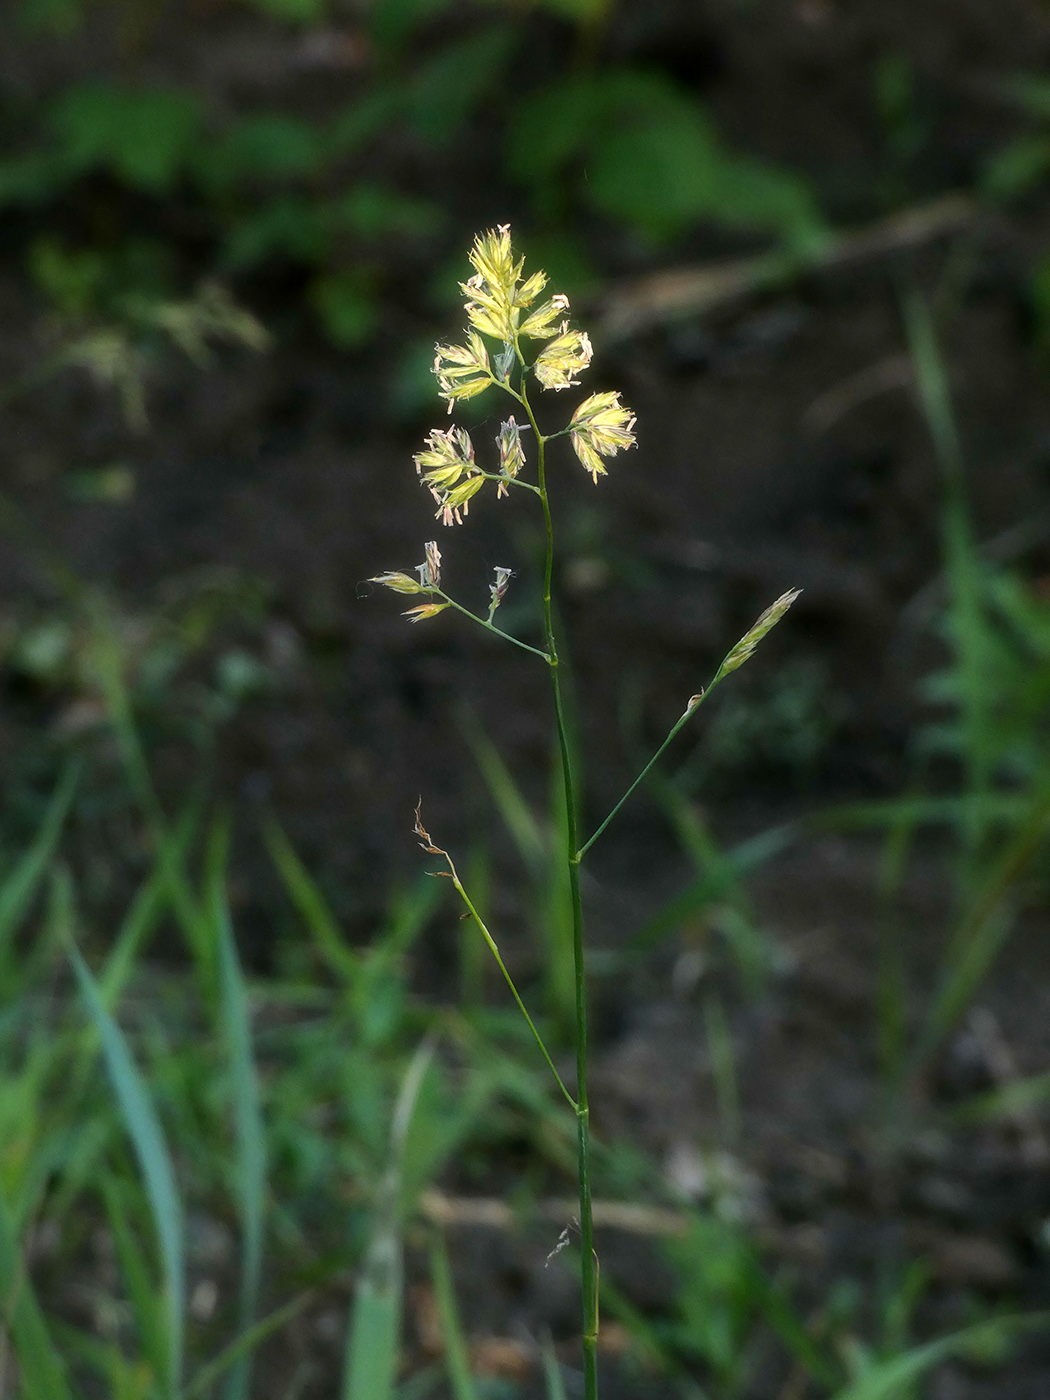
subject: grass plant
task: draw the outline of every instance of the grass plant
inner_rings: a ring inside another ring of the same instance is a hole
[[[543,271],[523,280],[523,259],[515,259],[508,225],[478,236],[469,256],[474,275],[461,285],[469,327],[465,345],[438,345],[434,369],[451,414],[456,404],[494,388],[511,398],[524,419],[520,424],[513,414],[502,424],[496,442],[498,457],[493,471],[478,465],[470,435],[462,428],[434,429],[415,459],[417,472],[437,503],[437,517],[447,526],[462,525],[472,499],[491,481],[499,498],[522,490],[535,497],[542,515],[546,544],[542,578],[542,635],[537,646],[496,626],[495,617],[513,578],[510,568],[496,567],[486,612],[473,612],[443,588],[441,552],[436,542],[428,543],[416,575],[390,571],[371,580],[396,592],[421,598],[405,615],[418,624],[451,610],[540,660],[548,668],[564,805],[562,869],[565,873],[570,908],[576,1072],[574,1089],[569,1090],[502,959],[496,942],[463,884],[451,856],[429,836],[417,807],[416,831],[424,851],[441,859],[447,868],[435,873],[449,878],[495,958],[554,1078],[576,1118],[585,1400],[597,1400],[598,1270],[592,1219],[591,1138],[587,1067],[587,986],[580,862],[652,770],[711,690],[745,661],[795,600],[795,591],[782,595],[725,657],[707,690],[694,694],[664,740],[618,802],[585,839],[581,836],[579,784],[567,719],[554,618],[555,534],[547,476],[549,443],[567,436],[578,460],[596,484],[607,472],[606,461],[635,444],[634,417],[615,391],[594,392],[577,405],[566,427],[543,433],[531,397],[537,390],[559,392],[577,387],[593,356],[588,334],[570,326],[568,299],[559,293],[536,305],[548,281]],[[496,760],[488,756],[488,768],[505,789]],[[522,838],[534,844],[531,831],[518,815]],[[535,480],[528,479],[526,446],[533,457]]]
[[[1050,839],[1050,772],[1045,698],[1050,694],[1050,610],[1018,573],[1006,569],[978,540],[970,502],[964,451],[934,314],[914,288],[904,297],[904,320],[918,397],[940,472],[942,569],[931,596],[945,651],[945,663],[922,681],[924,696],[936,709],[916,738],[916,774],[908,796],[839,813],[832,820],[877,825],[886,830],[881,886],[882,922],[876,996],[877,1037],[884,1080],[884,1124],[890,1141],[901,1141],[914,1126],[907,1103],[915,1103],[914,1090],[977,999],[1013,931],[1030,892],[1031,876]],[[907,1015],[908,998],[915,989],[894,903],[919,832],[933,828],[951,833],[954,898],[932,989],[922,997],[917,1019]],[[1038,1075],[1031,1083],[980,1097],[973,1107],[956,1110],[957,1121],[991,1116],[995,1105],[1034,1101],[1041,1092]],[[941,793],[930,793],[930,770],[939,763],[942,783],[947,762],[950,782]]]

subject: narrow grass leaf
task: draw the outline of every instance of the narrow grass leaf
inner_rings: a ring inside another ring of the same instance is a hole
[[[344,1393],[345,1400],[388,1400],[393,1394],[398,1365],[403,1281],[403,1266],[400,1234],[395,1228],[377,1229],[372,1239],[355,1296],[351,1322]]]
[[[542,1343],[542,1358],[547,1400],[568,1400],[567,1394],[560,1364],[555,1353],[552,1339],[549,1332],[544,1335]]]
[[[525,865],[536,878],[546,871],[548,844],[520,789],[504,763],[495,746],[482,729],[475,718],[463,716],[460,723],[460,731],[477,765],[479,771]]]
[[[998,1350],[1017,1333],[1046,1326],[1050,1315],[1044,1313],[1001,1317],[981,1322],[876,1364],[861,1377],[836,1394],[833,1400],[900,1400],[906,1387],[943,1361],[969,1351]]]
[[[32,843],[0,885],[0,957],[6,956],[7,950],[30,906],[45,874],[51,866],[60,835],[72,801],[79,775],[79,765],[73,764],[65,772],[51,800],[39,829]]]
[[[479,1394],[470,1371],[467,1345],[462,1326],[446,1244],[441,1231],[435,1231],[430,1250],[430,1272],[444,1342],[446,1367],[453,1400],[479,1400]]]
[[[20,1251],[6,1200],[0,1195],[0,1324],[9,1337],[18,1362],[22,1400],[73,1400],[62,1360],[52,1340]]]
[[[247,1355],[255,1351],[261,1343],[284,1326],[301,1312],[316,1297],[313,1289],[303,1292],[265,1317],[241,1334],[212,1360],[202,1367],[182,1392],[180,1400],[200,1400],[208,1394],[227,1371]]]
[[[641,953],[656,945],[713,904],[729,895],[747,874],[790,846],[801,834],[795,825],[785,825],[760,834],[721,854],[721,858],[653,914],[631,937],[632,952]]]
[[[1050,1099],[1050,1071],[1008,1082],[988,1092],[973,1097],[945,1112],[940,1119],[946,1124],[963,1127],[992,1122],[1025,1114]]]
[[[176,1184],[174,1170],[157,1114],[122,1030],[104,1006],[97,983],[75,946],[70,947],[69,953],[84,1000],[99,1035],[109,1075],[124,1123],[138,1158],[159,1241],[163,1265],[169,1350],[167,1383],[175,1394],[181,1383],[185,1310],[185,1277],[183,1211]]]
[[[922,1038],[916,1051],[916,1065],[920,1066],[932,1054],[972,1001],[1013,928],[1009,903],[1015,888],[1044,844],[1050,823],[1050,787],[1045,787],[1033,798],[1027,818],[1005,844],[973,896],[945,957],[941,985],[929,1011]]]
[[[107,1173],[102,1178],[102,1190],[115,1251],[134,1316],[141,1353],[152,1368],[154,1377],[163,1378],[169,1366],[169,1342],[162,1300],[158,1296],[142,1249],[129,1221],[125,1200],[126,1185]]]
[[[156,859],[149,875],[136,894],[121,924],[98,980],[103,1003],[109,1011],[114,1008],[134,969],[136,958],[158,925],[168,906],[168,877]],[[195,800],[187,804],[172,831],[169,858],[182,869],[196,833],[200,817],[200,803]]]
[[[406,892],[392,902],[387,924],[378,935],[376,942],[381,947],[385,958],[394,961],[400,959],[425,928],[444,895],[444,882],[424,876]]]
[[[388,1165],[377,1195],[372,1236],[353,1301],[342,1392],[343,1400],[393,1400],[399,1359],[403,1287],[403,1252],[398,1205],[401,1192],[402,1155],[425,1074],[433,1055],[433,1047],[425,1041],[416,1053],[405,1074],[392,1117]]]
[[[221,1022],[227,1041],[231,1073],[236,1151],[236,1183],[242,1239],[242,1262],[240,1288],[240,1327],[245,1332],[253,1326],[261,1279],[266,1181],[266,1153],[259,1081],[253,1055],[249,1005],[233,934],[225,888],[225,833],[212,842],[209,901],[217,932],[219,960]],[[233,1365],[226,1392],[228,1400],[246,1400],[250,1383],[251,1356],[248,1352]]]
[[[270,819],[263,827],[264,841],[287,893],[313,938],[319,955],[345,983],[352,984],[359,973],[359,959],[349,947],[319,888],[306,869],[285,833],[276,820]]]

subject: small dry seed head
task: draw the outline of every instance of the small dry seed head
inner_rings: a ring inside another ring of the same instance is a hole
[[[403,572],[390,571],[371,578],[367,581],[379,585],[403,594],[416,594],[424,591],[423,584],[419,583]]]
[[[602,457],[610,457],[633,446],[636,440],[633,428],[636,420],[631,411],[621,404],[618,392],[606,391],[591,395],[578,406],[570,423],[570,436],[573,447],[580,461],[596,483],[599,475],[607,474]]]
[[[490,620],[505,596],[510,580],[513,576],[513,570],[500,566],[494,566],[495,580],[490,587],[490,607],[489,616]]]
[[[761,640],[783,617],[803,590],[793,589],[784,593],[762,613],[753,626],[729,652],[719,668],[718,677],[727,674],[743,665],[750,657]]]
[[[445,856],[447,854],[443,849],[436,846],[422,823],[421,814],[422,797],[418,799],[414,815],[414,833],[419,839],[421,848],[429,854]]]
[[[537,378],[544,388],[562,390],[578,384],[579,380],[575,377],[589,366],[593,353],[591,342],[585,332],[570,329],[567,321],[562,323],[559,334],[543,348],[533,367]]]
[[[440,587],[441,573],[440,567],[441,561],[441,555],[436,541],[430,541],[425,544],[425,563],[422,567],[426,584],[430,587],[436,588]]]

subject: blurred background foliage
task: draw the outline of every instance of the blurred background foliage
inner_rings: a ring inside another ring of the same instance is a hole
[[[285,28],[283,63],[294,71],[245,102],[172,76],[150,77],[175,17],[165,6],[112,4],[21,4],[18,18],[29,44],[37,34],[60,36],[71,54],[92,30],[115,30],[113,72],[85,72],[74,62],[65,81],[7,91],[0,116],[0,206],[17,226],[29,274],[59,316],[126,320],[144,302],[181,300],[199,280],[222,277],[247,290],[262,277],[295,285],[297,314],[313,316],[335,346],[356,350],[371,343],[384,316],[384,297],[408,278],[430,282],[423,290],[440,306],[450,282],[439,268],[463,242],[458,187],[480,179],[471,165],[484,158],[485,175],[529,214],[531,242],[555,279],[575,292],[596,277],[586,224],[598,218],[651,248],[667,247],[702,223],[746,230],[794,245],[813,245],[825,232],[818,201],[803,178],[733,148],[719,133],[697,95],[651,63],[598,62],[593,54],[612,6],[564,0],[538,4],[381,3],[348,9],[305,3],[260,3],[257,8]],[[536,62],[543,17],[556,17],[568,31],[560,62]],[[67,227],[63,209],[79,213]]]
[[[765,25],[758,0],[700,7],[585,0],[11,0],[0,52],[0,292],[15,309],[2,340],[4,593],[0,621],[0,1398],[505,1399],[575,1394],[571,1131],[493,985],[485,956],[404,851],[383,852],[424,784],[457,836],[478,908],[501,928],[548,1038],[565,1053],[572,1016],[566,881],[555,856],[564,819],[531,684],[469,644],[348,617],[357,583],[430,526],[388,480],[436,409],[430,364],[477,229],[510,218],[522,251],[595,320],[598,374],[647,407],[665,458],[646,458],[611,506],[568,492],[561,598],[581,664],[574,720],[595,807],[716,655],[781,587],[807,586],[789,624],[649,789],[593,883],[595,1000],[606,1112],[598,1155],[607,1394],[696,1400],[1025,1396],[1045,1390],[1044,1306],[1049,1259],[1043,962],[1050,823],[1050,621],[1045,380],[1050,344],[1050,50],[944,75],[960,18],[931,8],[874,25],[843,79],[860,135],[837,160],[791,106],[754,127],[719,96],[719,24]],[[200,541],[181,522],[270,470],[260,563],[228,547],[229,510]],[[851,439],[852,417],[903,388],[920,445],[894,470],[899,421]],[[971,403],[995,377],[1021,385],[1027,438],[976,422]],[[482,520],[464,567],[508,558],[527,576],[537,544],[525,523],[496,538]],[[193,435],[209,387],[250,404],[216,449]],[[851,259],[893,255],[875,312],[844,280]],[[852,20],[832,0],[804,0],[783,10],[810,37]],[[779,455],[765,479],[747,470],[771,421]],[[701,423],[673,435],[698,384],[711,382]],[[975,321],[961,393],[951,371],[968,315]],[[531,605],[511,590],[502,616],[528,630]],[[826,338],[826,355],[799,387],[794,368]],[[735,415],[731,454],[717,438],[723,401]],[[822,71],[801,39],[791,57],[804,76]],[[300,403],[313,393],[339,410],[312,420]],[[851,904],[835,891],[860,862]]]

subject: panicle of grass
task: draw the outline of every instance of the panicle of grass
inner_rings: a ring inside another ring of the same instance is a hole
[[[607,474],[606,460],[635,445],[634,416],[615,392],[601,391],[583,400],[564,429],[544,436],[530,398],[530,383],[557,393],[575,387],[590,365],[594,352],[587,333],[569,324],[565,299],[555,296],[522,319],[547,282],[541,271],[522,282],[524,260],[515,258],[508,225],[479,234],[470,253],[473,274],[462,286],[469,325],[466,346],[438,345],[435,366],[440,392],[450,406],[495,385],[518,403],[535,440],[535,482],[523,482],[524,457],[516,418],[504,422],[497,440],[498,470],[489,474],[478,466],[469,436],[457,427],[432,432],[415,465],[438,502],[438,515],[446,525],[463,523],[469,504],[489,478],[497,481],[497,497],[510,494],[508,486],[526,484],[540,500],[545,539],[542,603],[543,649],[510,640],[541,657],[548,667],[558,752],[560,795],[555,826],[559,855],[552,863],[546,924],[555,942],[546,963],[558,975],[554,988],[556,1001],[572,1021],[576,1053],[576,1094],[569,1092],[504,963],[494,938],[461,882],[451,856],[431,840],[416,810],[416,832],[425,851],[444,860],[447,868],[437,873],[450,879],[499,966],[550,1070],[577,1119],[577,1137],[585,1400],[597,1400],[598,1277],[591,1204],[589,1107],[587,1081],[587,985],[579,869],[582,857],[649,772],[704,696],[695,695],[660,749],[588,841],[581,845],[578,830],[579,780],[567,719],[552,605],[555,540],[547,477],[547,445],[556,437],[569,436],[575,453],[595,482]],[[483,768],[513,831],[535,869],[541,866],[531,820],[503,765],[482,746]],[[431,591],[440,598],[409,610],[412,622],[434,617],[447,605],[490,631],[511,571],[498,569],[487,617],[475,615],[434,584]],[[725,659],[712,685],[742,664],[798,595],[793,591],[780,597]],[[544,342],[530,364],[522,342],[528,338]],[[386,574],[377,579],[396,588],[402,575]],[[501,349],[490,355],[484,336],[500,343]]]

